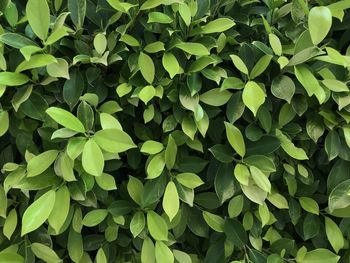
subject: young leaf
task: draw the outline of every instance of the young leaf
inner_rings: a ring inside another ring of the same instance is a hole
[[[176,161],[177,151],[178,150],[177,145],[175,141],[172,136],[173,135],[169,135],[168,140],[167,146],[165,150],[165,163],[168,170],[171,170],[173,167]]]
[[[138,95],[138,96],[142,102],[143,101],[146,105],[156,94],[156,91],[154,87],[152,85],[148,85],[141,89],[141,90]]]
[[[50,107],[50,108],[46,110],[46,113],[54,120],[59,124],[65,127],[75,131],[83,133],[85,132],[85,128],[78,118],[77,118],[71,113],[63,109],[55,107]]]
[[[224,226],[225,220],[221,217],[219,216],[206,211],[203,211],[203,217],[205,221],[208,225],[210,227],[215,231],[218,232],[224,232]]]
[[[307,197],[300,197],[299,200],[301,207],[306,211],[310,212],[310,213],[318,215],[319,213],[319,207],[316,201],[311,198]]]
[[[167,241],[168,239],[168,227],[166,223],[162,217],[153,211],[151,210],[147,212],[147,224],[150,234],[155,240],[160,241]]]
[[[255,117],[260,107],[265,101],[266,94],[263,90],[257,83],[253,81],[248,81],[243,90],[242,97],[244,103],[252,112]]]
[[[49,190],[36,200],[29,206],[28,206],[23,215],[22,219],[21,236],[23,236],[30,232],[34,231],[42,225],[48,218],[54,206],[56,194],[54,190]]]
[[[94,209],[86,214],[84,217],[82,222],[84,226],[91,227],[96,226],[102,222],[107,216],[108,215],[108,211],[105,209]]]
[[[179,211],[179,195],[176,187],[174,183],[175,182],[170,181],[167,185],[167,186],[164,193],[162,205],[163,205],[163,209],[168,216],[170,221],[171,222]]]
[[[169,74],[172,79],[179,71],[180,69],[180,66],[175,56],[170,52],[166,52],[163,54],[162,63],[163,65],[166,70]]]
[[[332,25],[332,14],[329,8],[324,6],[316,6],[311,9],[308,16],[308,25],[312,41],[314,45],[316,45],[320,43],[327,35]]]
[[[98,176],[102,175],[104,167],[104,157],[100,148],[94,139],[89,139],[86,143],[83,150],[82,157],[82,165],[85,171],[90,174],[94,176]]]
[[[281,56],[282,54],[282,46],[279,38],[274,34],[270,33],[269,36],[269,40],[270,46],[271,46],[273,50],[276,55]]]
[[[125,132],[121,130],[117,129],[105,129],[99,131],[95,133],[94,138],[93,136],[95,142],[104,150],[108,152],[115,153],[121,153],[133,148],[136,148],[136,146],[129,135]]]
[[[172,263],[174,262],[174,256],[172,252],[167,245],[166,245],[161,241],[156,241],[155,248],[155,257],[157,262]]]
[[[0,72],[0,85],[11,86],[18,86],[22,85],[26,83],[30,80],[25,74],[12,72]]]
[[[27,167],[27,177],[33,177],[38,175],[42,173],[49,168],[56,159],[58,152],[57,150],[49,150],[34,157],[28,162]]]
[[[142,52],[140,52],[138,59],[138,64],[142,75],[146,81],[150,84],[153,82],[155,74],[155,70],[153,60],[146,54]]]
[[[31,248],[36,257],[46,262],[59,263],[63,261],[58,257],[58,256],[54,250],[47,246],[43,244],[39,243],[32,243],[31,246]]]
[[[156,259],[155,258],[155,248],[153,243],[151,239],[149,238],[148,238],[143,241],[141,252],[141,262],[144,263],[154,263]]]
[[[261,170],[254,166],[250,166],[250,172],[253,179],[256,184],[263,190],[269,193],[271,192],[271,184],[267,177]]]
[[[203,180],[197,175],[193,173],[181,173],[176,175],[176,179],[179,183],[188,188],[193,189],[200,186],[204,184]]]
[[[68,189],[67,186],[62,186],[57,190],[56,195],[54,206],[52,211],[48,219],[50,226],[54,229],[57,234],[60,230],[64,224],[69,212],[70,206],[70,194]]]
[[[246,152],[244,139],[242,134],[240,130],[232,124],[227,122],[224,122],[226,131],[226,136],[229,142],[232,147],[242,158],[244,157]]]
[[[235,25],[235,22],[228,18],[219,18],[215,20],[210,22],[207,24],[201,27],[201,33],[206,34],[216,33],[223,32],[231,28]]]
[[[176,47],[192,55],[199,56],[205,56],[210,54],[210,53],[206,47],[202,44],[198,43],[194,43],[188,42],[186,43],[181,43],[176,45]]]
[[[159,142],[151,140],[147,140],[142,146],[140,150],[141,152],[149,154],[156,154],[163,150],[164,148],[163,144]]]
[[[162,174],[163,171],[165,166],[164,153],[162,152],[158,154],[154,156],[153,156],[146,169],[147,173],[147,179],[154,179],[158,177]]]
[[[143,212],[139,211],[135,213],[131,220],[130,225],[130,231],[132,234],[135,239],[143,230],[145,226],[145,217]]]
[[[17,213],[15,209],[12,209],[7,216],[3,227],[3,232],[4,236],[5,236],[10,240],[17,226],[17,221],[18,221],[17,217]]]
[[[329,217],[325,217],[325,226],[327,238],[335,252],[338,253],[340,249],[342,249],[344,246],[344,240],[343,235],[340,229],[336,223],[331,219]]]
[[[45,40],[47,37],[49,28],[50,18],[50,12],[48,4],[46,0],[28,0],[26,7],[26,15],[29,23],[33,31],[41,40]]]
[[[272,58],[272,56],[270,55],[265,55],[259,59],[253,68],[250,74],[250,78],[253,79],[257,77],[263,73],[269,65]]]
[[[0,137],[4,135],[7,131],[9,127],[9,115],[7,111],[0,111]]]
[[[248,69],[245,64],[242,60],[241,58],[236,55],[230,55],[230,57],[236,68],[240,70],[240,71],[246,75],[248,75]]]

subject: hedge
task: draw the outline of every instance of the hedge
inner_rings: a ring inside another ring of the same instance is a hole
[[[0,262],[53,262],[228,263],[323,263],[350,262],[350,98],[349,94],[350,68],[350,0],[158,0],[1,0],[0,5],[0,228]]]

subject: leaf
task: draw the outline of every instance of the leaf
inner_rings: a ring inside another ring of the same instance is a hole
[[[33,177],[43,173],[46,170],[51,166],[56,159],[58,152],[57,150],[49,150],[34,157],[28,162],[27,167],[27,177]]]
[[[84,225],[88,227],[92,227],[96,226],[102,222],[107,216],[108,215],[108,211],[105,209],[94,209],[86,214],[84,217],[82,222],[83,224]]]
[[[280,99],[286,100],[290,105],[291,101],[291,100],[295,92],[295,85],[292,79],[287,76],[283,75],[282,75],[275,77],[272,82],[271,89],[272,94],[276,97]]]
[[[19,34],[13,33],[4,33],[0,35],[0,42],[4,43],[9,46],[19,49],[20,49],[27,46],[37,46],[37,44],[33,41]]]
[[[49,65],[53,63],[57,63],[57,59],[51,55],[43,54],[40,54],[31,56],[28,61],[24,61],[17,66],[16,71],[17,73],[30,69],[43,67]]]
[[[21,236],[27,235],[26,234],[35,230],[41,226],[48,218],[54,206],[56,194],[54,190],[49,190],[36,200],[29,206],[27,208],[24,213],[22,219]]]
[[[135,239],[143,230],[145,226],[145,217],[143,213],[144,212],[139,211],[135,213],[131,220],[130,225],[130,231],[132,234]]]
[[[167,185],[163,196],[163,201],[162,203],[163,209],[169,218],[170,222],[172,221],[178,212],[179,210],[179,195],[176,187],[174,183],[175,182],[170,181]]]
[[[145,10],[154,8],[162,4],[164,2],[161,0],[148,0],[146,1],[141,5],[140,10]]]
[[[175,56],[170,52],[166,52],[163,54],[162,61],[163,66],[169,74],[172,79],[179,71],[180,69],[180,66]]]
[[[138,64],[142,75],[146,81],[150,84],[153,82],[155,74],[155,69],[153,61],[148,55],[142,52],[140,52],[138,59]]]
[[[82,124],[78,118],[77,118],[71,113],[63,109],[56,107],[51,107],[46,110],[47,114],[54,120],[59,124],[69,129],[79,132],[84,133],[85,131],[84,125]]]
[[[9,115],[7,111],[0,111],[0,137],[4,135],[7,131],[9,127]]]
[[[318,215],[319,213],[319,207],[316,201],[311,198],[307,197],[300,197],[299,200],[299,202],[302,208],[306,211],[310,212],[310,213]]]
[[[138,95],[138,96],[140,99],[142,101],[147,105],[150,100],[156,95],[156,90],[152,85],[148,85],[141,89],[141,90]]]
[[[271,46],[273,50],[276,55],[281,56],[282,54],[282,46],[279,38],[274,34],[270,33],[269,36],[269,40],[270,46]]]
[[[201,178],[197,175],[193,173],[181,173],[176,175],[176,180],[181,184],[188,188],[193,189],[200,186],[204,184],[204,183]]]
[[[150,235],[156,240],[159,241],[167,241],[168,239],[168,227],[166,223],[163,218],[153,211],[151,210],[147,212],[147,224]]]
[[[221,106],[227,103],[231,97],[232,95],[232,93],[226,90],[221,91],[219,88],[213,88],[215,89],[210,89],[210,90],[200,95],[200,101],[211,106]]]
[[[15,209],[12,209],[8,214],[6,218],[5,222],[3,226],[3,232],[4,236],[5,236],[10,240],[17,226],[17,221],[18,221],[17,217],[17,213]]]
[[[349,89],[345,83],[341,81],[334,79],[324,79],[322,82],[328,89],[334,92],[348,92],[349,90]]]
[[[94,141],[104,150],[108,152],[115,153],[121,153],[133,148],[136,148],[136,146],[129,135],[125,132],[121,130],[117,129],[104,129],[104,130],[97,131],[93,137]]]
[[[66,60],[59,58],[57,58],[57,63],[52,63],[48,65],[47,66],[47,71],[50,76],[55,77],[59,77],[69,79],[69,66]]]
[[[260,107],[265,101],[266,94],[263,90],[257,83],[253,81],[248,81],[250,82],[247,82],[243,90],[242,97],[243,102],[252,112],[255,117]]]
[[[68,0],[68,11],[70,12],[70,16],[72,20],[72,21],[77,28],[78,29],[83,27],[81,26],[83,26],[86,13],[87,6],[86,5],[86,0]]]
[[[245,196],[251,200],[251,201],[256,203],[260,205],[262,205],[265,200],[267,197],[267,192],[254,185],[241,185],[242,190]]]
[[[155,248],[153,243],[151,239],[149,238],[148,238],[143,241],[141,252],[141,262],[144,263],[154,263],[156,259],[155,258]]]
[[[180,49],[186,52],[191,55],[200,56],[205,56],[210,54],[208,50],[203,44],[197,43],[192,43],[190,42],[184,43],[185,42],[178,44],[175,47]]]
[[[238,220],[234,219],[226,219],[224,226],[225,235],[226,235],[228,239],[232,241],[234,245],[240,248],[244,247],[247,243],[248,242],[247,235],[242,225]]]
[[[63,88],[63,96],[64,100],[70,107],[70,109],[73,109],[76,104],[78,103],[80,96],[81,96],[84,89],[85,84],[84,83],[84,79],[82,75],[80,70],[78,68],[74,68],[71,72],[70,74],[70,78],[69,79],[65,81]]]
[[[103,172],[104,166],[104,158],[101,150],[97,143],[96,143],[94,139],[89,139],[86,143],[83,150],[82,155],[82,165],[85,171],[90,174],[94,176],[101,176]]]
[[[151,140],[147,140],[142,146],[140,150],[141,152],[151,154],[156,154],[163,150],[164,148],[163,144],[159,142]]]
[[[227,122],[224,122],[226,131],[226,136],[229,142],[232,147],[242,158],[244,157],[246,152],[245,148],[245,144],[243,136],[240,130],[232,124]]]
[[[318,248],[318,249],[313,250],[306,253],[302,260],[299,260],[298,263],[337,263],[339,260],[340,258],[341,257],[333,253],[326,249],[322,248]]]
[[[165,165],[164,155],[162,151],[161,153],[158,154],[152,157],[152,158],[148,164],[147,168],[146,169],[147,175],[147,179],[154,179],[160,176],[162,173],[164,169]]]
[[[100,188],[107,191],[116,190],[117,188],[115,180],[115,178],[111,175],[104,173],[102,173],[102,175],[95,178],[96,183],[97,183]]]
[[[26,83],[30,80],[26,75],[20,73],[10,72],[0,72],[0,85],[11,86],[18,86],[22,85]]]
[[[155,248],[155,257],[157,262],[172,263],[174,262],[174,256],[172,252],[168,247],[167,245],[160,241],[156,241]]]
[[[31,248],[36,257],[44,261],[52,263],[57,262],[57,263],[62,262],[62,261],[55,252],[54,250],[47,246],[43,244],[39,243],[32,243],[31,246]]]
[[[28,0],[26,7],[26,14],[29,24],[31,27],[33,31],[41,40],[45,40],[47,37],[49,28],[50,20],[50,12],[48,4],[46,0]]]
[[[94,38],[93,44],[94,42],[94,47],[98,54],[102,55],[105,51],[107,47],[107,40],[104,34],[100,33],[98,33]]]
[[[148,19],[147,23],[153,23],[168,24],[173,22],[173,19],[169,16],[163,13],[159,12],[152,12],[148,14]]]
[[[230,55],[230,57],[236,68],[246,75],[248,75],[248,69],[244,62],[243,62],[241,58],[236,55]]]
[[[324,6],[316,6],[311,9],[308,16],[308,25],[312,41],[314,45],[316,45],[320,43],[327,35],[332,25],[332,14],[329,8]]]
[[[178,150],[177,145],[175,141],[171,135],[169,135],[168,140],[168,142],[165,151],[165,163],[168,170],[171,170],[175,164],[176,161],[177,151]]]
[[[225,220],[221,217],[219,216],[206,211],[203,211],[202,213],[205,221],[214,231],[219,232],[224,232],[224,226]]]
[[[340,249],[342,249],[344,246],[344,240],[343,235],[340,229],[336,223],[331,219],[329,217],[325,217],[325,226],[327,238],[335,252],[338,253]]]
[[[235,25],[235,22],[228,18],[218,18],[201,27],[201,33],[206,34],[216,33],[223,32],[231,28]]]
[[[127,189],[130,196],[137,204],[142,205],[142,200],[143,186],[142,182],[138,179],[132,176],[129,176],[129,180],[127,185]]]
[[[250,74],[250,78],[253,79],[257,77],[263,73],[269,65],[272,58],[272,56],[270,55],[264,55],[259,59],[253,68]]]
[[[254,181],[257,185],[260,188],[266,192],[270,193],[271,191],[271,184],[267,177],[261,170],[254,166],[250,166],[249,169],[250,169],[250,173]]]
[[[328,158],[330,161],[337,157],[340,151],[341,145],[340,137],[336,131],[332,130],[327,135],[325,141],[325,150],[328,156]]]
[[[54,229],[56,233],[59,233],[61,228],[62,228],[68,216],[69,211],[70,207],[70,194],[68,189],[67,186],[62,186],[57,190],[56,195],[54,206],[52,211],[48,219],[50,226]]]
[[[278,130],[276,130],[276,135],[281,142],[281,146],[283,149],[287,154],[295,159],[300,160],[307,160],[308,158],[308,157],[304,150],[301,148],[296,147],[288,138],[288,137]]]
[[[349,179],[342,182],[335,187],[330,193],[328,203],[331,214],[334,210],[345,208],[350,205],[350,195],[347,194],[350,192],[350,179]]]

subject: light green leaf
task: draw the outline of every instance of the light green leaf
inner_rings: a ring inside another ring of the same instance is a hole
[[[338,253],[340,249],[342,249],[344,246],[344,238],[342,233],[339,227],[333,220],[328,217],[325,217],[325,226],[327,238],[335,252]]]
[[[49,46],[55,43],[59,40],[68,35],[69,35],[68,30],[69,29],[64,26],[57,28],[56,30],[51,33],[45,42],[45,45]]]
[[[349,90],[349,89],[345,83],[341,81],[334,79],[326,79],[322,81],[323,85],[324,85],[330,90],[334,92],[348,92]]]
[[[102,55],[106,49],[107,47],[107,40],[105,35],[101,33],[98,33],[94,38],[93,45],[94,43],[94,47],[98,54]]]
[[[107,260],[107,258],[102,247],[100,248],[99,248],[96,255],[95,260],[96,263],[108,263]]]
[[[53,63],[57,63],[58,62],[56,58],[51,55],[45,54],[40,54],[31,56],[28,61],[24,61],[17,66],[16,71],[17,73],[30,69],[43,67],[49,65]]]
[[[163,201],[162,203],[163,209],[169,218],[170,222],[172,221],[178,212],[180,203],[179,202],[179,195],[176,187],[174,182],[170,181],[167,185],[163,196]]]
[[[265,99],[266,95],[264,91],[257,83],[253,81],[250,81],[246,83],[246,84],[243,91],[242,96],[243,103],[251,110],[255,117],[260,107],[265,101]]]
[[[116,190],[117,188],[116,184],[115,179],[112,175],[104,173],[101,174],[103,175],[96,177],[95,176],[95,180],[99,187],[104,190],[107,191]]]
[[[56,194],[54,190],[49,190],[31,204],[25,211],[22,218],[21,236],[27,235],[26,234],[35,230],[41,226],[48,218],[54,206]]]
[[[62,261],[58,256],[54,250],[47,246],[43,244],[39,243],[32,243],[31,246],[31,248],[35,256],[40,259],[46,262],[54,263],[58,262],[57,263],[63,262]]]
[[[151,53],[156,53],[162,51],[166,50],[165,49],[164,44],[165,43],[158,41],[151,43],[147,45],[144,49],[146,52]]]
[[[176,161],[177,151],[177,145],[175,141],[171,135],[169,135],[168,140],[167,146],[165,150],[165,163],[168,170],[171,170],[173,167]]]
[[[108,152],[115,153],[119,153],[124,152],[130,149],[138,147],[134,144],[134,143],[129,135],[125,132],[121,130],[117,129],[105,129],[99,131],[95,133],[94,137],[93,137],[96,143],[104,150]]]
[[[173,22],[173,19],[169,16],[163,13],[159,12],[152,12],[148,14],[148,19],[147,23],[153,23],[168,24]]]
[[[179,7],[178,11],[179,11],[181,17],[185,23],[187,27],[191,24],[191,11],[189,7],[186,3],[182,3],[184,4],[180,4]]]
[[[4,135],[7,131],[9,127],[9,115],[7,111],[0,111],[0,137]]]
[[[33,31],[41,40],[45,40],[48,34],[50,19],[50,12],[48,4],[46,0],[28,0],[26,7],[26,14],[29,24],[31,27]]]
[[[257,77],[263,73],[269,65],[272,58],[272,56],[270,55],[264,55],[259,59],[253,68],[250,74],[250,78],[253,79]]]
[[[16,209],[12,209],[7,216],[5,222],[3,226],[3,232],[4,236],[5,236],[10,240],[12,235],[14,232],[17,226],[17,221],[18,221]]]
[[[140,150],[141,152],[151,154],[156,154],[163,150],[164,148],[163,144],[159,142],[151,140],[147,140],[142,146]]]
[[[162,152],[158,154],[152,157],[152,158],[148,164],[147,169],[146,167],[147,175],[147,179],[154,179],[160,176],[163,171],[165,166],[164,153]]]
[[[146,104],[156,95],[156,91],[154,87],[152,85],[148,85],[141,89],[141,90],[138,95],[139,98]]]
[[[141,262],[144,263],[155,263],[155,248],[153,243],[151,239],[149,238],[148,238],[143,241],[141,252]]]
[[[146,0],[142,5],[140,8],[140,10],[145,10],[154,8],[162,4],[163,2],[163,0]]]
[[[170,52],[166,52],[163,54],[162,63],[163,65],[166,70],[169,74],[172,79],[179,71],[180,69],[180,66],[175,56]]]
[[[337,255],[326,249],[322,248],[318,248],[318,249],[313,250],[306,253],[302,260],[297,260],[298,263],[336,263],[339,261],[340,257],[340,256]]]
[[[276,55],[281,56],[282,54],[282,46],[279,38],[274,34],[270,33],[269,36],[269,40],[270,46],[271,46],[273,50]]]
[[[168,247],[167,245],[160,241],[156,241],[155,248],[155,257],[157,262],[168,263],[174,263],[174,256],[172,252]]]
[[[223,32],[231,28],[235,25],[235,22],[228,18],[219,18],[215,20],[210,22],[207,24],[201,27],[201,33],[206,34],[216,33]]]
[[[69,66],[66,60],[61,58],[57,58],[57,63],[52,63],[48,65],[47,66],[47,71],[50,76],[55,77],[59,77],[69,79]]]
[[[210,54],[208,50],[204,45],[199,43],[194,43],[188,42],[186,43],[180,43],[176,45],[176,48],[178,48],[192,55],[199,56],[205,56]]]
[[[210,89],[210,90],[200,95],[200,101],[211,106],[217,106],[215,107],[221,106],[227,103],[231,97],[232,95],[232,93],[227,90],[222,90],[219,88],[213,88],[215,89]]]
[[[308,96],[310,97],[314,94],[318,99],[320,103],[323,103],[325,99],[325,95],[323,96],[319,94],[322,94],[323,90],[318,81],[311,71],[304,65],[294,66],[295,72],[295,74],[299,82],[300,82],[307,92]]]
[[[246,75],[248,75],[248,69],[245,64],[242,60],[241,58],[236,55],[230,55],[230,57],[236,68],[240,70],[240,71]]]
[[[239,163],[235,165],[234,171],[234,175],[240,184],[248,186],[249,185],[250,171],[249,171],[247,166],[243,164]]]
[[[82,222],[83,224],[84,225],[88,227],[92,227],[96,226],[102,222],[107,216],[108,215],[108,211],[105,209],[94,209],[86,214],[84,217]]]
[[[79,132],[83,133],[85,132],[85,128],[78,118],[77,118],[71,113],[63,109],[56,107],[50,107],[50,108],[46,110],[46,113],[54,120],[59,124],[69,129]]]
[[[219,232],[224,232],[224,226],[225,220],[221,217],[219,216],[206,211],[203,211],[202,213],[205,221],[214,231]]]
[[[11,86],[18,86],[22,85],[26,83],[30,80],[28,76],[24,74],[12,72],[0,72],[0,85]]]
[[[60,230],[64,224],[69,212],[70,206],[70,194],[68,189],[67,186],[62,186],[57,190],[56,194],[55,203],[52,211],[48,219],[50,226],[54,229],[57,234]]]
[[[316,201],[311,198],[307,197],[300,197],[299,200],[299,202],[301,206],[304,210],[313,214],[319,215],[319,207]]]
[[[168,227],[164,219],[154,211],[151,210],[147,212],[147,224],[150,235],[156,240],[159,241],[167,241],[168,239]]]
[[[87,10],[86,3],[88,1],[84,0],[68,0],[68,11],[70,12],[70,16],[72,21],[77,28],[78,29],[82,28],[83,26],[86,13],[86,8]]]
[[[281,146],[283,149],[287,154],[295,159],[300,160],[307,160],[308,158],[307,154],[305,153],[304,149],[296,147],[290,139],[279,130],[276,130],[276,135],[280,141],[281,142]]]
[[[94,176],[98,176],[102,175],[104,167],[104,158],[101,150],[97,143],[96,143],[94,139],[89,139],[86,143],[83,150],[82,157],[82,165],[85,171],[90,174]]]
[[[316,45],[320,43],[327,35],[332,25],[332,14],[329,8],[324,6],[316,6],[311,9],[308,16],[308,25],[312,41],[314,45]]]
[[[173,254],[175,258],[178,262],[185,263],[192,263],[192,260],[190,256],[186,253],[182,251],[174,249],[173,252]]]
[[[295,85],[292,79],[287,76],[283,75],[275,77],[272,81],[271,90],[271,91],[273,95],[277,98],[285,100],[290,104],[293,96],[295,92]]]
[[[249,167],[251,175],[254,181],[257,185],[260,188],[266,192],[268,192],[268,194],[271,190],[271,184],[268,178],[261,170],[254,166],[251,166]]]
[[[181,184],[188,188],[193,189],[200,186],[204,184],[203,180],[197,175],[193,173],[188,173],[188,172],[186,173],[181,173],[176,175],[176,180]]]
[[[229,142],[232,147],[242,158],[244,157],[246,152],[244,139],[242,134],[240,130],[232,124],[227,122],[224,122],[226,131],[226,136]]]
[[[145,217],[143,212],[139,211],[135,213],[131,220],[130,225],[130,231],[132,234],[135,239],[143,230],[145,226]]]
[[[130,196],[137,204],[142,205],[143,183],[142,185],[142,182],[140,180],[132,176],[129,176],[129,180],[127,184],[127,190]]]
[[[42,153],[34,157],[28,162],[27,167],[27,177],[33,177],[38,175],[42,173],[50,167],[56,159],[58,152],[57,150],[49,150],[47,151]]]
[[[247,186],[242,184],[241,187],[243,192],[245,196],[253,202],[258,203],[256,204],[262,205],[265,200],[267,196],[267,192],[259,188],[258,186],[254,185],[247,185]]]
[[[138,40],[132,36],[128,34],[124,34],[120,37],[119,41],[123,42],[128,45],[133,47],[137,47],[141,45],[140,44]]]
[[[37,44],[33,41],[19,34],[13,33],[4,33],[0,35],[0,42],[1,42],[7,45],[15,48],[20,49],[27,46],[37,46]]]
[[[150,84],[153,82],[155,74],[155,69],[153,61],[150,56],[142,52],[140,52],[138,59],[138,64],[142,75],[146,81]]]

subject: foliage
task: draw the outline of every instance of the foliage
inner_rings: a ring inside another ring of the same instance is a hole
[[[0,189],[0,262],[70,262],[215,263],[234,262],[272,263],[287,262],[310,263],[349,262],[350,190],[350,111],[349,78],[350,60],[349,1],[317,0],[63,0],[1,0],[0,5],[0,149],[1,182]]]

